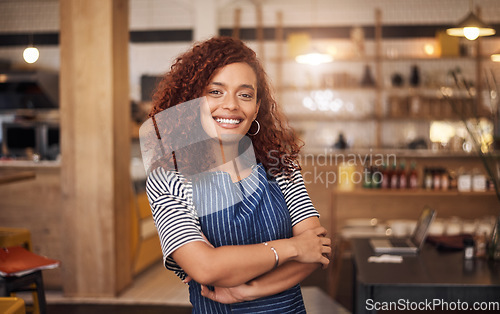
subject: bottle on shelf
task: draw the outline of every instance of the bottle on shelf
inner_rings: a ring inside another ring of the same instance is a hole
[[[434,190],[438,190],[441,189],[441,185],[442,171],[440,168],[434,168],[432,171],[433,184],[433,188]]]
[[[474,241],[475,239],[475,257],[484,257],[486,256],[487,244],[487,237],[486,233],[483,232],[476,235]]]
[[[371,167],[365,166],[363,170],[363,188],[368,188],[366,189],[372,188],[372,172]]]
[[[372,188],[379,189],[382,187],[382,183],[383,177],[382,171],[377,167],[373,167],[372,170]]]
[[[412,162],[410,167],[410,171],[408,181],[408,188],[411,189],[417,189],[418,187],[418,174],[416,168],[416,163],[414,162]]]
[[[382,165],[382,169],[381,174],[382,175],[381,182],[381,188],[384,189],[388,189],[390,186],[390,172],[385,163]]]
[[[395,160],[392,166],[391,173],[390,189],[398,189],[399,187],[399,172],[397,169],[396,161]]]
[[[424,169],[424,173],[423,188],[426,190],[431,190],[433,185],[433,180],[432,173],[430,168],[426,168]]]
[[[361,86],[364,87],[374,87],[375,85],[375,81],[374,79],[371,71],[371,67],[369,65],[365,65],[364,74],[361,81]]]
[[[420,76],[419,69],[417,65],[413,65],[411,69],[411,73],[409,81],[411,86],[414,87],[418,87],[420,84]]]
[[[406,189],[407,187],[407,174],[405,165],[406,165],[405,161],[403,159],[400,164],[399,177],[398,184],[399,182],[399,189]]]
[[[450,181],[449,174],[447,170],[443,168],[441,172],[441,189],[444,190],[449,190],[450,186]]]
[[[457,180],[457,175],[455,171],[451,170],[450,170],[448,174],[449,174],[449,189],[454,190],[458,189],[457,188],[458,181]]]
[[[475,245],[474,240],[471,235],[463,239],[464,251],[464,259],[473,259],[475,255],[474,249]]]

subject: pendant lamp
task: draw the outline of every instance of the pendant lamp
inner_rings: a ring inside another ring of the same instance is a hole
[[[448,35],[453,36],[465,37],[469,40],[474,40],[481,36],[490,36],[496,33],[495,29],[485,24],[473,11],[472,4],[472,0],[470,2],[470,13],[455,27],[447,29],[446,31]]]
[[[333,61],[333,57],[331,54],[325,53],[320,52],[318,48],[314,46],[311,39],[308,34],[309,43],[310,41],[309,47],[305,53],[300,54],[295,57],[295,61],[298,63],[312,65],[318,65],[331,62]],[[316,12],[317,8],[316,4],[316,0],[313,0],[311,8],[311,19],[313,24],[316,19]],[[314,27],[313,30],[314,32]]]
[[[319,52],[314,46],[310,51],[304,54],[299,55],[295,57],[296,62],[303,64],[315,65],[319,65],[324,63],[328,63],[333,61],[333,56],[329,54]]]

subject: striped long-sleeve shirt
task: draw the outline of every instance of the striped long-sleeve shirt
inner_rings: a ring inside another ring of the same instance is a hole
[[[171,257],[172,252],[183,245],[193,241],[204,241],[202,231],[214,247],[225,245],[239,245],[259,243],[292,236],[292,227],[304,219],[318,215],[308,195],[300,171],[295,171],[290,178],[283,175],[268,178],[263,166],[259,164],[252,169],[251,175],[236,183],[232,182],[229,174],[220,171],[212,172],[191,182],[184,179],[182,175],[159,168],[151,172],[147,181],[147,191],[155,223],[159,234],[166,268],[174,271],[182,280],[186,275]],[[207,312],[223,313],[230,308],[230,312],[237,312],[237,309],[262,308],[264,312],[269,311],[268,306],[273,306],[283,301],[283,314],[291,303],[298,302],[303,306],[299,286],[280,296],[274,296],[270,299],[230,306],[217,304],[199,298],[199,286],[190,285],[190,295],[195,311],[197,305],[205,308],[199,312]]]

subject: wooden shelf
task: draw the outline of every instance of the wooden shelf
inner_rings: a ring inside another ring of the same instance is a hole
[[[362,63],[385,62],[408,62],[415,61],[413,62],[430,61],[476,61],[478,57],[474,56],[418,56],[404,55],[393,57],[381,56],[379,59],[375,56],[368,55],[363,57],[334,57],[334,60],[330,64],[341,62],[358,62]],[[272,62],[296,63],[297,65],[308,66],[310,65],[297,63],[293,58],[275,58],[277,57],[268,59]],[[491,60],[490,56],[480,56],[480,59],[487,60]]]
[[[394,58],[386,57],[382,57],[381,60],[383,62],[393,62],[391,61],[397,62],[399,61],[404,62],[413,61],[417,62],[426,61],[455,61],[453,62],[462,61],[477,61],[478,57],[476,56],[399,56]],[[490,56],[483,55],[479,57],[479,59],[486,60],[491,60]]]
[[[388,116],[378,117],[371,115],[370,116],[358,117],[339,116],[332,112],[326,111],[317,111],[306,111],[302,113],[285,113],[289,120],[294,121],[306,121],[310,120],[319,121],[344,122],[368,122],[372,121],[377,122],[420,122],[443,121],[449,121],[453,122],[462,121],[459,117],[434,117],[430,116],[426,117],[410,117],[406,116],[394,117]],[[478,117],[484,117],[482,114]]]
[[[393,94],[400,93],[409,96],[417,96],[428,97],[433,94],[439,94],[443,99],[441,92],[441,87],[424,87],[426,86],[418,87],[408,86],[396,87],[389,86],[385,87],[381,87],[382,91],[389,93],[395,93]],[[452,88],[453,96],[451,97],[460,97],[462,98],[470,96],[464,91]]]
[[[358,188],[351,191],[347,191],[336,189],[332,190],[334,194],[339,194],[357,196],[378,196],[382,197],[393,196],[411,196],[420,197],[424,196],[427,197],[440,196],[438,197],[446,196],[451,197],[464,196],[468,197],[487,196],[495,196],[495,191],[475,192],[460,192],[457,190],[431,190],[419,189],[413,190],[407,189],[403,190],[389,189],[366,189]]]
[[[433,94],[441,94],[440,87],[416,87],[408,86],[396,87],[388,86],[376,87],[378,86],[368,87],[359,86],[354,85],[354,86],[333,87],[315,86],[286,86],[276,87],[277,92],[300,92],[323,91],[346,92],[375,92],[380,91],[391,94],[398,94],[416,96],[429,97]],[[453,97],[459,97],[463,98],[468,96],[466,92],[455,89],[453,89]]]
[[[34,168],[32,169],[39,168],[60,168],[61,164],[61,160],[51,161],[45,160],[37,162],[35,162],[31,160],[13,159],[9,160],[5,159],[7,160],[0,160],[0,169],[5,168]]]
[[[304,108],[307,112],[300,113],[294,114],[289,113],[285,113],[290,120],[297,121],[309,120],[322,121],[348,122],[365,122],[374,121],[378,119],[373,116],[357,117],[342,117],[337,115],[333,112],[329,111],[309,111],[308,109]]]
[[[301,92],[324,91],[347,92],[354,92],[352,91],[361,92],[376,92],[378,87],[368,87],[356,86],[334,87],[326,87],[316,86],[306,87],[286,86],[277,87],[277,92]]]
[[[416,150],[399,148],[365,148],[341,150],[337,149],[326,149],[305,149],[302,153],[302,155],[317,156],[343,155],[347,156],[358,155],[362,156],[365,155],[394,155],[400,158],[446,158],[444,159],[453,158],[464,158],[479,159],[479,156],[473,152],[469,153],[461,151],[447,151],[445,150],[435,151],[428,149],[414,149]]]
[[[377,61],[377,59],[375,56],[355,57],[337,57],[337,59],[334,55],[334,60],[327,64],[333,64],[339,62],[359,62],[372,63]],[[275,57],[268,59],[272,62],[279,63],[291,63],[295,64],[299,66],[303,66],[308,67],[312,65],[298,63],[292,58],[279,58]]]

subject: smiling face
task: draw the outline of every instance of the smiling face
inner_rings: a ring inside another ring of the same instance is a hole
[[[250,128],[253,121],[257,116],[259,105],[257,101],[257,82],[256,75],[252,68],[246,63],[232,63],[221,68],[216,71],[206,88],[203,95],[206,97],[210,114],[211,123],[215,123],[215,128],[218,137],[222,140],[238,140],[247,133]],[[202,119],[202,124],[209,135],[214,135],[207,131],[214,128],[209,126],[208,116],[206,119]]]

